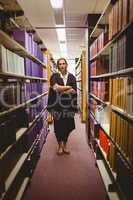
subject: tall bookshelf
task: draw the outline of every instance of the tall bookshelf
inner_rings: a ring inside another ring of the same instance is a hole
[[[110,182],[107,186],[107,190],[109,194],[110,199],[113,199],[111,194],[115,195],[115,199],[124,199],[131,200],[133,193],[132,189],[133,181],[133,108],[133,65],[132,46],[133,24],[133,0],[110,0],[107,4],[96,25],[90,35],[90,39],[91,43],[90,48],[90,91],[89,95],[90,103],[90,129],[89,136],[92,147],[96,157],[96,161],[100,171],[102,172],[101,162],[105,166],[110,178]]]
[[[48,60],[47,72],[48,76],[47,75],[48,84],[48,88],[50,88],[50,79],[53,73],[56,73],[57,68],[56,70],[56,64],[53,58],[52,57],[51,53],[50,53],[48,49],[46,53],[47,54]],[[53,118],[51,114],[52,113],[48,113],[48,122],[50,125],[53,121]]]
[[[81,56],[77,62],[75,68],[75,73],[77,85],[77,90],[78,100],[77,104],[78,102],[78,109],[81,114],[81,120],[84,124],[86,122],[87,114],[86,109],[87,111],[86,105],[87,107],[86,100],[87,102],[86,95],[86,52],[84,49],[81,54]]]
[[[34,37],[34,33],[28,25],[28,29],[24,28],[17,28],[12,25],[8,27],[4,24],[7,24],[9,19],[4,17],[14,14],[12,13],[23,15],[23,12],[15,0],[6,3],[6,9],[2,11],[4,18],[0,17],[0,24],[1,28],[0,33],[0,94],[0,102],[0,199],[21,199],[32,174],[42,149],[44,143],[45,143],[48,131],[47,130],[48,126],[47,121],[47,112],[46,108],[48,91],[47,78],[47,58],[40,46],[40,38],[38,42]],[[6,15],[7,11],[8,15]]]

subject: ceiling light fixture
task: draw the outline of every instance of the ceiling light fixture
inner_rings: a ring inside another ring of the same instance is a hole
[[[66,42],[63,41],[59,43],[61,55],[63,57],[67,57],[67,47]]]
[[[63,7],[63,0],[50,0],[50,2],[52,6],[54,9],[58,9]]]
[[[58,40],[61,41],[66,41],[66,35],[65,28],[57,28],[56,30],[57,32]]]

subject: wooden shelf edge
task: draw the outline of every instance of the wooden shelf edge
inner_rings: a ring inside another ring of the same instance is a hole
[[[22,199],[23,196],[28,184],[30,180],[30,178],[29,177],[25,177],[21,185],[20,189],[17,194],[15,198],[15,200],[19,200]]]

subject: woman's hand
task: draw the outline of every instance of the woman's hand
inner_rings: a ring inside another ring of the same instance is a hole
[[[72,88],[70,89],[69,89],[63,93],[70,94],[76,94],[76,91]]]

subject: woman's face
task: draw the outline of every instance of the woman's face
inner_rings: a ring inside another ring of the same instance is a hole
[[[59,71],[63,74],[67,72],[67,62],[66,64],[65,60],[61,59],[60,61],[59,59],[58,67]]]

